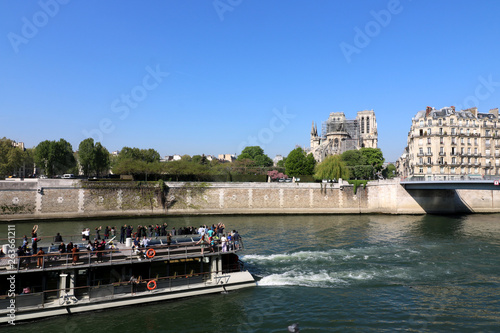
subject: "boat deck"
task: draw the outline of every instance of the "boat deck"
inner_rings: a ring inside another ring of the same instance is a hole
[[[126,263],[134,263],[144,261],[167,261],[220,255],[221,253],[237,253],[241,248],[233,248],[225,252],[222,251],[220,244],[216,245],[212,251],[205,247],[203,255],[201,245],[197,245],[195,240],[191,240],[168,245],[162,243],[156,244],[136,250],[119,243],[102,251],[93,251],[83,250],[78,252],[78,260],[73,264],[73,255],[69,253],[61,254],[57,252],[52,252],[42,255],[43,259],[41,266],[37,266],[40,256],[36,255],[16,257],[12,266],[12,260],[9,262],[9,257],[0,258],[0,275],[5,275],[15,273],[19,274],[37,271],[58,271],[68,269],[102,266],[120,265]],[[147,257],[146,254],[151,248],[154,252],[154,256]],[[83,245],[77,244],[80,249],[84,249]],[[48,248],[42,244],[41,248]]]

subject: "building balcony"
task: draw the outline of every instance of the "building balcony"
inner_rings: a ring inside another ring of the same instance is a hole
[[[446,152],[439,152],[439,156],[446,156]]]
[[[418,153],[417,156],[420,157],[425,156],[425,154],[423,153]]]
[[[425,156],[432,156],[433,155],[432,152],[427,152],[426,151]]]

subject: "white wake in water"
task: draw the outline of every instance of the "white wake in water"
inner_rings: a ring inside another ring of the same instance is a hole
[[[415,273],[414,269],[389,264],[387,259],[400,260],[400,253],[408,259],[412,256],[411,251],[401,249],[389,251],[383,248],[371,247],[369,248],[339,249],[333,249],[329,251],[303,251],[292,253],[265,255],[244,255],[242,260],[259,268],[262,278],[256,283],[260,286],[297,286],[327,288],[341,287],[354,284],[379,283],[407,283],[412,280]]]

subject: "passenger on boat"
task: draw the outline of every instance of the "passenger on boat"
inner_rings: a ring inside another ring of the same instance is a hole
[[[95,229],[96,239],[100,239],[101,238],[100,236],[100,232],[102,228],[102,226],[97,227]]]
[[[62,254],[66,253],[66,245],[62,242],[61,242],[58,248],[58,252],[62,255]]]
[[[34,238],[33,241],[32,246],[32,250],[33,254],[36,254],[38,249],[38,241],[42,240],[38,238]]]
[[[109,226],[106,226],[104,232],[104,237],[105,241],[107,239],[109,239],[109,233],[110,231]]]
[[[75,245],[72,250],[72,265],[76,265],[76,263],[79,259],[78,251],[79,253],[78,245]]]
[[[199,241],[195,243],[196,245],[200,244],[201,246],[201,253],[203,256],[204,252],[204,249],[209,245],[208,236],[205,234],[203,234]]]
[[[222,234],[221,240],[222,252],[227,252],[227,239],[225,235],[226,234]]]
[[[169,246],[171,245],[172,237],[171,233],[170,232],[167,236],[167,245]]]
[[[23,237],[23,244],[22,246],[24,250],[27,248],[28,242],[27,237],[25,234]]]
[[[17,251],[17,255],[19,259],[19,266],[25,266],[25,268],[27,268],[29,264],[29,258],[24,257],[27,255],[23,247],[21,246],[19,246]],[[23,257],[25,258],[20,258]]]
[[[83,228],[82,235],[82,240],[85,241],[89,241],[90,239],[90,230],[89,228],[85,228],[84,230]]]
[[[66,251],[67,253],[71,253],[73,248],[74,248],[74,246],[72,242],[70,242],[67,244]]]
[[[141,282],[142,278],[140,275],[139,278],[137,278],[133,275],[132,275],[129,281],[131,283],[132,291],[132,295],[135,295],[137,291],[137,285]]]
[[[142,247],[146,248],[147,246],[148,248],[149,244],[150,241],[145,235],[141,243]]]
[[[60,233],[56,233],[58,234],[54,237],[54,242],[56,243],[63,242],[62,235],[61,237]]]
[[[240,245],[241,237],[237,231],[235,230],[233,230],[233,238],[236,251],[237,250],[239,249]]]
[[[120,244],[124,244],[125,242],[125,235],[127,227],[126,225],[125,225],[121,227],[120,232]]]
[[[32,243],[37,239],[37,235],[38,225],[34,225],[34,226],[31,233]]]
[[[37,260],[37,268],[41,268],[43,265],[44,260],[44,256],[43,256],[45,253],[41,247],[37,253],[36,252]]]

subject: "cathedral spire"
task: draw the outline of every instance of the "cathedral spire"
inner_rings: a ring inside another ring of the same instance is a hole
[[[312,123],[311,136],[315,136],[315,125],[313,120]]]

